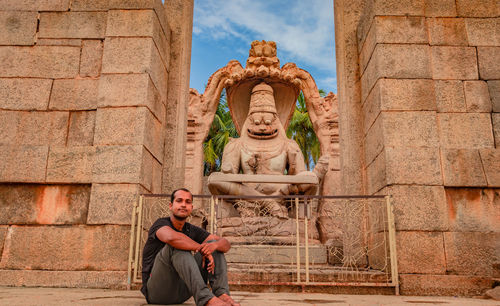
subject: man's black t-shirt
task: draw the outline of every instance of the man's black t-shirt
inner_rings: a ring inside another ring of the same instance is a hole
[[[165,245],[165,243],[158,239],[156,235],[157,230],[164,226],[168,226],[178,232],[171,222],[170,217],[157,219],[151,227],[148,233],[148,237],[143,250],[142,275],[142,280],[143,284],[141,291],[146,296],[147,292],[146,285],[151,273],[156,255]],[[183,227],[181,232],[196,242],[201,244],[209,235],[209,233],[201,228],[186,222]]]

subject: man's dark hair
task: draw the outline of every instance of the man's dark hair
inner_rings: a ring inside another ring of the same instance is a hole
[[[187,192],[189,192],[191,194],[191,198],[193,197],[192,193],[186,188],[177,188],[179,189],[175,189],[171,194],[171,198],[170,196],[171,201],[169,202],[173,203],[175,198],[175,193],[180,190]]]

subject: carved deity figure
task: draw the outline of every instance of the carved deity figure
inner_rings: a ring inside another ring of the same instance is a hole
[[[231,139],[224,149],[221,169],[221,173],[228,174],[277,175],[295,175],[305,177],[321,178],[326,171],[327,163],[321,162],[319,167],[315,167],[315,172],[306,171],[303,154],[295,141],[287,138],[284,128],[279,118],[276,110],[272,87],[263,82],[252,87],[248,115],[241,129],[240,138]],[[315,194],[318,187],[317,183],[284,183],[263,182],[256,183],[213,180],[211,176],[208,182],[208,186],[212,194],[221,195],[256,195],[261,196],[270,195]]]

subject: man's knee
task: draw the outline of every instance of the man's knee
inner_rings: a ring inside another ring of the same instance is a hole
[[[172,262],[178,262],[195,261],[191,251],[181,250],[173,248],[172,249],[172,257],[171,255]]]

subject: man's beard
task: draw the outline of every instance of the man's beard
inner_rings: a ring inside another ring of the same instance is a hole
[[[173,214],[173,216],[176,220],[180,221],[184,221],[189,217],[187,216],[180,216]]]

